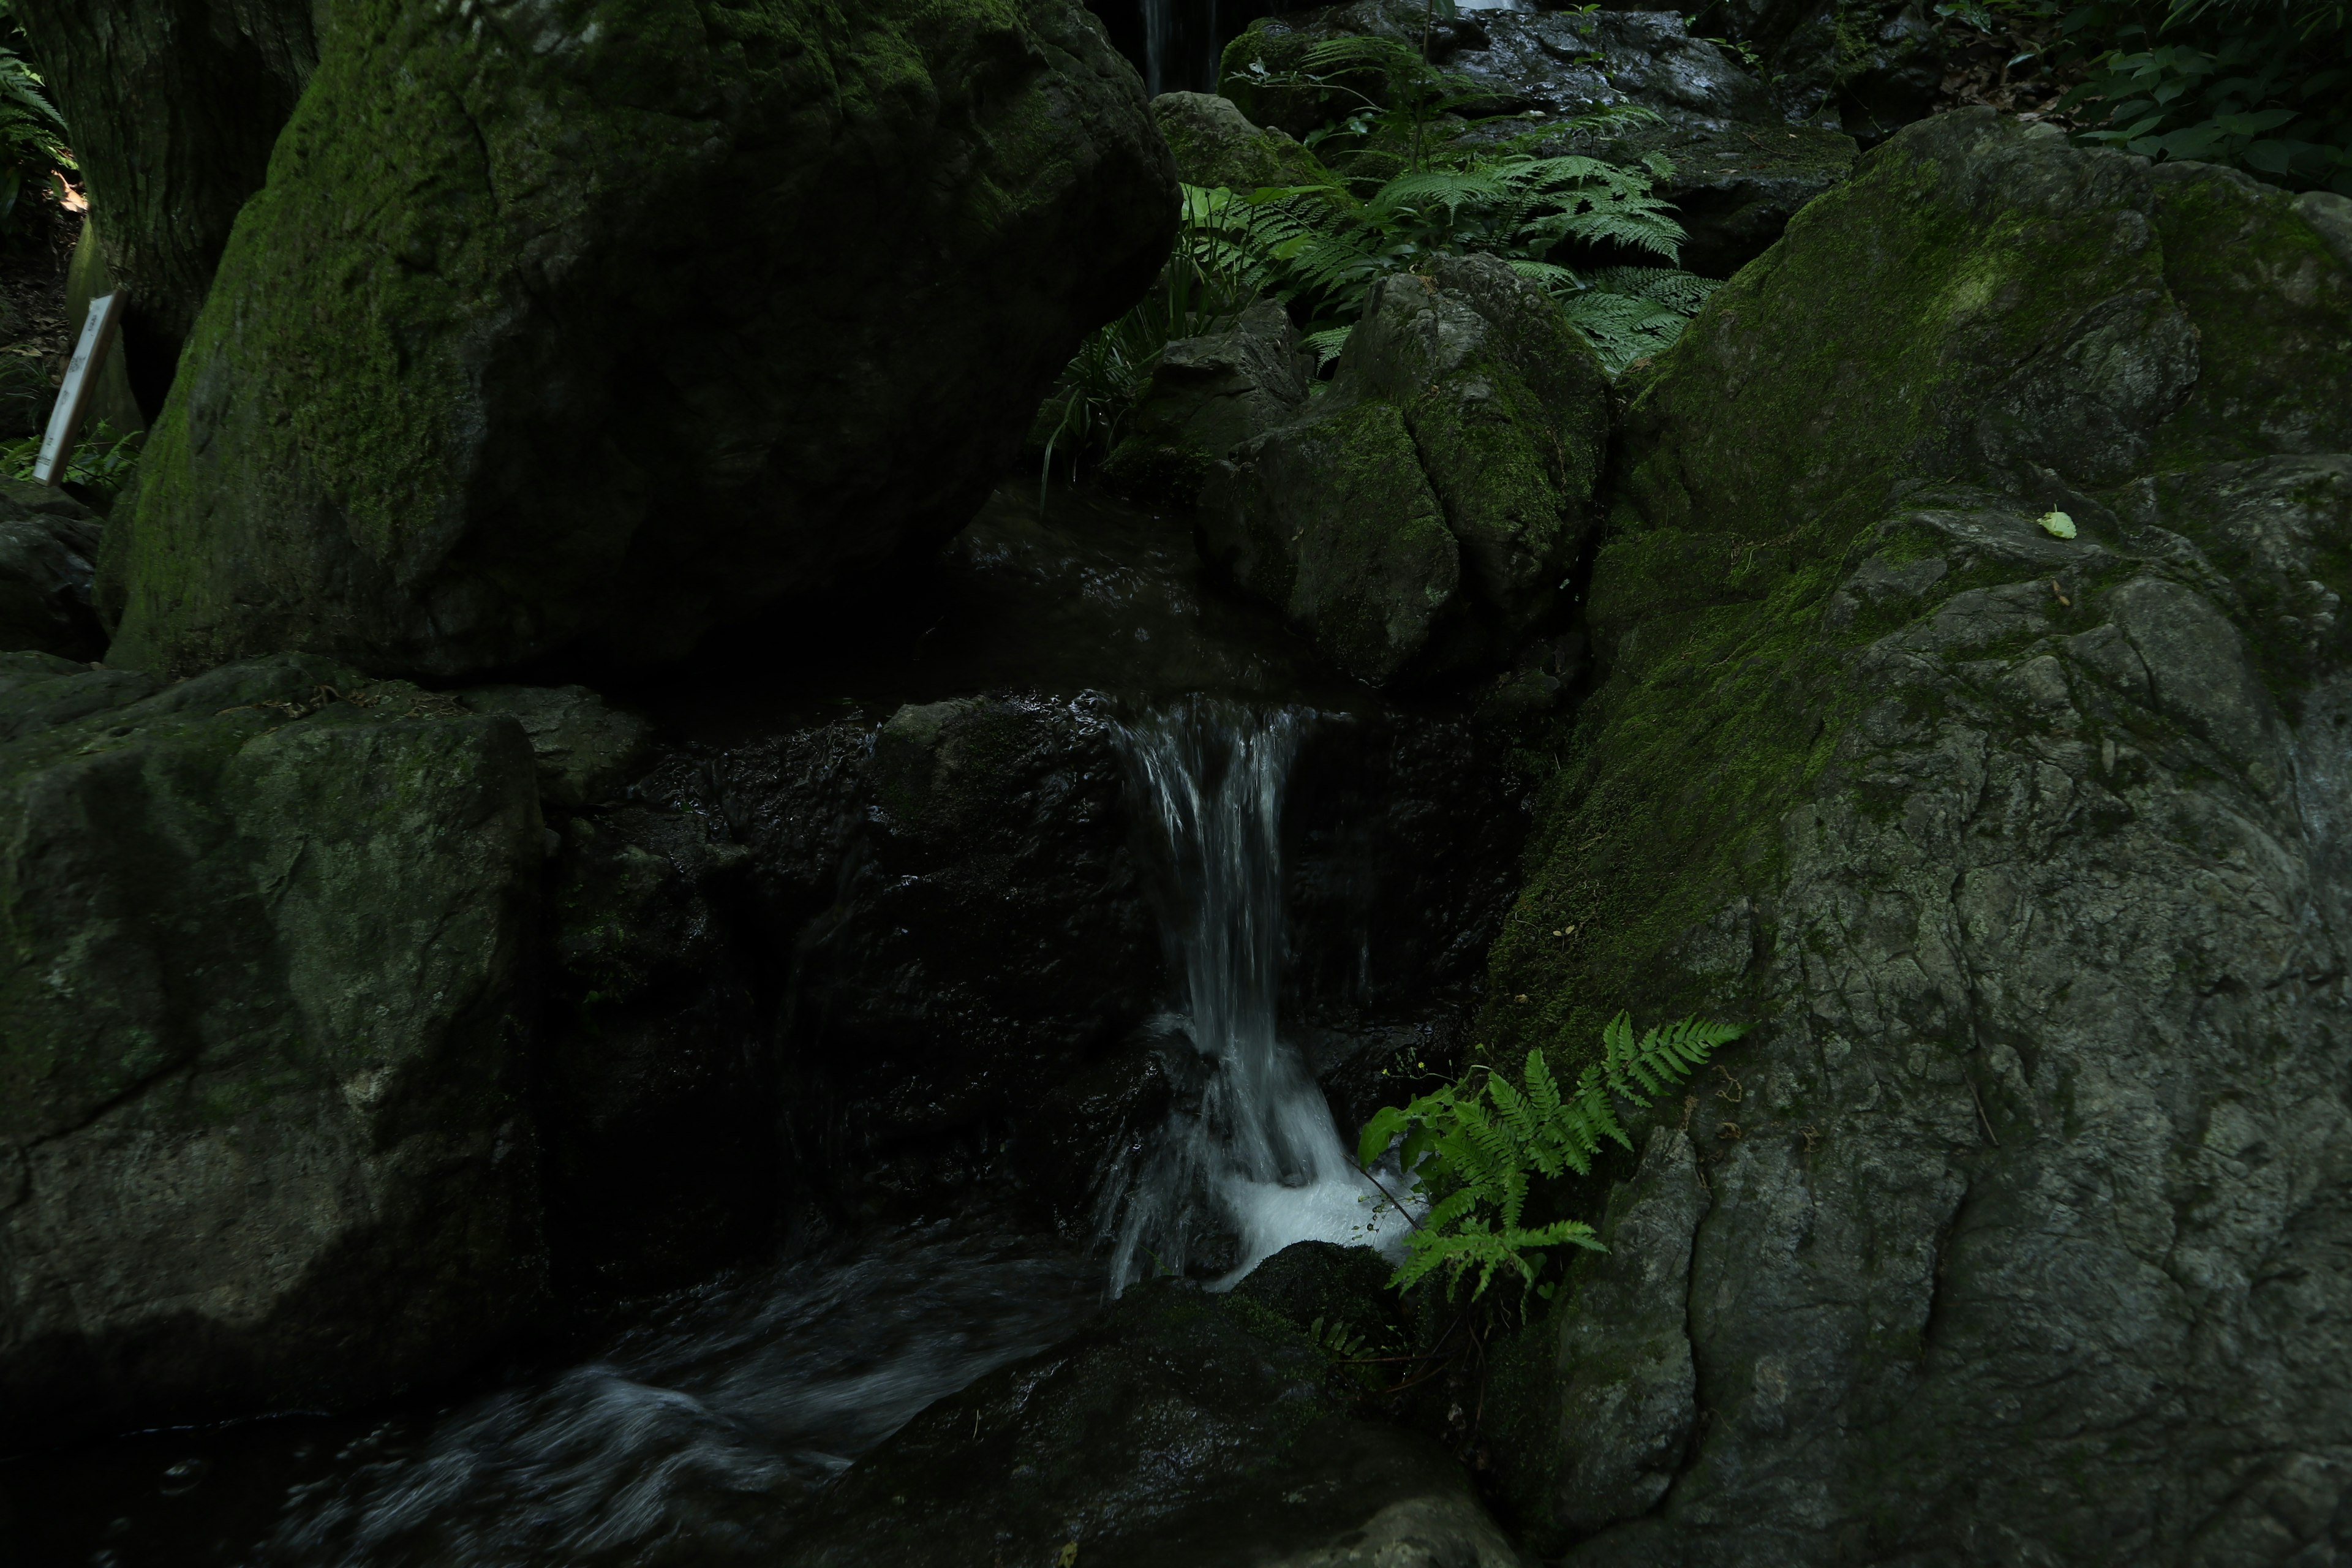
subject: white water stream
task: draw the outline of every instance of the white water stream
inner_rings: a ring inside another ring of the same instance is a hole
[[[1180,1106],[1136,1165],[1107,1184],[1104,1215],[1113,1292],[1153,1273],[1181,1273],[1207,1258],[1224,1263],[1214,1286],[1226,1289],[1275,1252],[1302,1239],[1397,1248],[1407,1223],[1355,1165],[1323,1094],[1297,1047],[1281,1037],[1278,1005],[1286,948],[1280,829],[1285,785],[1312,715],[1292,708],[1265,712],[1235,703],[1195,698],[1121,730],[1139,812],[1157,823],[1166,850],[1171,952],[1182,976],[1182,1012],[1164,1022],[1190,1046],[1202,1076],[1197,1106]]]

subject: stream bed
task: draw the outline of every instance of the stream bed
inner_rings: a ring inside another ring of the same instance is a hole
[[[226,1568],[237,1564],[408,1568],[658,1563],[677,1548],[717,1558],[753,1550],[787,1525],[794,1502],[843,1470],[929,1404],[1003,1363],[1045,1349],[1087,1319],[1103,1301],[1100,1263],[982,1215],[887,1229],[683,1293],[568,1366],[520,1373],[468,1400],[355,1419],[292,1416],[183,1432],[159,1432],[0,1469],[12,1531],[9,1563],[115,1568]]]
[[[870,1006],[858,961],[827,971],[810,958],[852,942],[898,942],[933,907],[884,903],[866,928],[847,919],[858,899],[961,871],[935,858],[859,873],[876,807],[810,784],[805,755],[866,768],[888,715],[1003,692],[1055,719],[1024,807],[1039,811],[1033,858],[1055,876],[1079,850],[1135,864],[1126,896],[1143,915],[1125,968],[1164,976],[1164,1011],[1091,1047],[1089,1070],[1160,1083],[1116,1147],[1066,1100],[1037,1113],[1076,1135],[1060,1158],[1089,1201],[1041,1214],[1034,1177],[982,1156],[974,1165],[930,1164],[880,1213],[857,1199],[793,1233],[827,1239],[771,1248],[689,1289],[564,1305],[583,1321],[506,1365],[474,1369],[434,1401],[338,1416],[297,1415],[129,1436],[0,1462],[0,1556],[32,1568],[525,1568],[772,1560],[804,1504],[932,1403],[1068,1338],[1137,1279],[1172,1273],[1220,1291],[1295,1240],[1395,1247],[1404,1223],[1347,1154],[1382,1059],[1433,1050],[1434,978],[1460,986],[1507,890],[1517,837],[1459,711],[1403,712],[1324,668],[1271,612],[1234,598],[1203,574],[1185,524],[1080,491],[1051,500],[1012,487],[931,566],[871,601],[848,598],[724,634],[686,668],[612,689],[653,719],[689,788],[677,797],[777,865],[814,864],[812,939],[784,924],[742,936],[752,991],[783,1002],[742,1027],[743,1047],[856,1067],[874,1048],[807,1022]],[[1105,913],[1078,894],[1059,948],[982,943],[989,965],[1084,975],[1083,930]],[[598,1154],[659,1165],[713,1158],[722,1122],[702,1120],[656,1151],[611,1142]],[[856,1180],[855,1136],[820,1156],[841,1168],[793,1181]],[[948,1071],[921,1057],[928,997],[914,1001],[908,1071]],[[968,943],[963,913],[925,940]],[[779,1115],[738,1094],[746,1128]],[[1013,1037],[1014,1054],[1044,1054],[1035,1032]],[[896,959],[870,968],[903,986]],[[557,1034],[551,1050],[596,1048]]]

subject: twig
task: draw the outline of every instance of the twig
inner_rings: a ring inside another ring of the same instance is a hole
[[[1989,1138],[1996,1148],[2000,1146],[2000,1142],[1992,1127],[1972,1078],[1964,1071],[1963,1076],[1970,1090],[1971,1097]]]
[[[1370,1167],[1362,1167],[1363,1173],[1389,1200],[1416,1230],[1423,1228],[1419,1221],[1394,1194],[1390,1191]]]

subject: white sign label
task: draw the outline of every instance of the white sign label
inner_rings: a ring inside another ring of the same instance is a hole
[[[112,344],[124,297],[118,291],[91,300],[79,342],[69,362],[34,470],[34,479],[41,484],[56,484],[63,478],[97,387],[99,373]]]

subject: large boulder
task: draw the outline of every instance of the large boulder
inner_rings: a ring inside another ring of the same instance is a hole
[[[263,183],[274,145],[319,58],[314,0],[24,0],[12,6],[71,132],[74,153],[89,183],[97,264],[128,291],[121,343],[131,382],[110,395],[131,395],[148,411],[161,407],[240,207]]]
[[[319,65],[273,155],[270,182],[244,209],[146,452],[136,518],[110,531],[101,600],[121,616],[116,661],[176,671],[263,649],[299,647],[375,670],[456,677],[576,647],[628,661],[675,657],[717,621],[938,543],[965,523],[1018,450],[1037,399],[1087,331],[1128,305],[1156,273],[1176,218],[1172,173],[1135,77],[1074,0],[834,6],[825,0],[763,0],[710,14],[688,0],[450,9],[348,0],[326,7]]]
[[[1494,258],[1441,258],[1428,278],[1405,274],[1377,284],[1345,349],[1333,384],[1296,420],[1244,443],[1212,468],[1199,512],[1204,552],[1246,590],[1279,606],[1341,668],[1377,686],[1454,672],[1506,654],[1556,607],[1590,523],[1608,431],[1608,381],[1598,358],[1549,296]]]
[[[1595,1268],[1568,1307],[1557,1463],[1521,1499],[1574,1563],[2332,1562],[2352,1548],[2352,1021],[2344,1004],[2352,664],[2352,202],[2281,191],[2220,169],[2085,150],[1976,110],[1903,131],[1725,289],[1661,363],[1630,412],[1622,503],[1595,565],[1589,604],[1604,678],[1549,788],[1521,901],[1496,951],[1484,1034],[1497,1052],[1582,1051],[1621,1006],[1644,1021],[1694,1011],[1755,1021],[1705,1088],[1661,1108],[1699,1147],[1696,1193],[1666,1148],[1628,1196],[1655,1287]]]
[[[382,1398],[485,1355],[535,1310],[541,1267],[536,1157],[520,1082],[534,1014],[526,987],[544,835],[523,731],[399,683],[369,686],[326,662],[288,658],[231,666],[176,685],[32,653],[0,655],[0,1447],[25,1447],[109,1425]]]
[[[1150,101],[1154,119],[1170,147],[1180,181],[1190,185],[1251,191],[1259,187],[1322,184],[1331,178],[1311,151],[1280,129],[1262,129],[1251,122],[1230,100],[1208,93],[1167,91]]]

